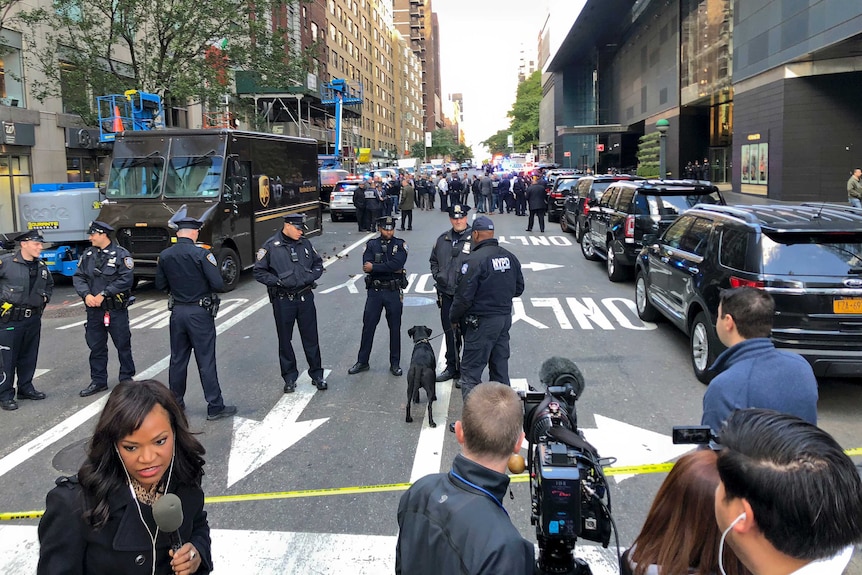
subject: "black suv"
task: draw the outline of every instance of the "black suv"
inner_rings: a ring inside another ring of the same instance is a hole
[[[663,231],[686,210],[698,204],[726,204],[717,186],[688,180],[645,180],[640,181],[619,181],[610,185],[597,203],[589,208],[581,244],[581,252],[587,260],[605,259],[607,263],[607,276],[612,281],[622,281],[634,266],[643,245],[643,236],[649,234],[656,236]]]
[[[716,334],[715,327],[720,289],[748,285],[763,288],[773,296],[776,306],[772,338],[775,346],[799,353],[808,360],[817,376],[862,377],[862,210],[834,204],[803,204],[799,205],[726,206],[697,206],[678,219],[657,239],[651,239],[638,257],[635,296],[638,313],[643,320],[653,321],[660,313],[690,336],[690,354],[696,377],[707,384],[713,375],[708,369],[723,348]]]
[[[640,181],[644,178],[622,174],[617,175],[583,176],[578,180],[577,192],[573,192],[566,197],[560,219],[561,228],[563,232],[575,231],[576,242],[580,243],[583,236],[586,217],[590,206],[597,203],[606,189],[616,181]]]
[[[547,214],[549,222],[558,221],[562,221],[561,216],[566,198],[573,194],[577,195],[577,185],[581,175],[561,175],[557,177],[548,193],[547,204]]]

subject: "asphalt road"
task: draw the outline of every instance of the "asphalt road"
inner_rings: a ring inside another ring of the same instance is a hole
[[[423,404],[414,409],[414,423],[405,424],[406,378],[389,375],[385,319],[378,328],[369,371],[350,377],[346,370],[356,361],[365,295],[361,278],[361,249],[371,234],[359,234],[351,221],[329,224],[313,244],[329,263],[316,293],[324,367],[328,370],[329,391],[319,392],[307,381],[300,381],[298,393],[284,396],[279,374],[275,330],[264,288],[246,272],[237,290],[225,295],[218,320],[218,370],[226,402],[238,405],[238,417],[209,423],[196,371],[191,368],[186,402],[191,425],[208,451],[204,487],[208,496],[231,497],[207,504],[218,573],[389,573],[393,570],[397,503],[406,483],[425,473],[447,469],[458,448],[446,425],[461,412],[460,391],[440,383],[434,410],[437,429],[428,428]],[[515,302],[510,367],[514,385],[537,384],[541,361],[556,355],[574,360],[586,376],[587,388],[577,406],[578,423],[603,456],[617,457],[621,466],[671,461],[686,449],[670,445],[671,426],[699,423],[704,386],[691,375],[686,337],[667,323],[645,324],[636,317],[633,282],[609,283],[603,265],[585,261],[573,237],[562,233],[557,224],[548,224],[545,233],[524,232],[526,218],[496,214],[497,236],[525,265],[526,292]],[[82,306],[69,284],[59,285],[44,318],[36,387],[49,395],[43,402],[21,402],[18,412],[0,412],[0,432],[6,440],[0,448],[0,514],[40,510],[56,476],[75,473],[105,395],[82,399],[77,392],[89,383]],[[407,369],[412,346],[405,331],[413,325],[428,325],[439,335],[441,328],[427,261],[433,240],[449,226],[445,213],[415,210],[413,231],[396,233],[409,243],[407,267],[410,276],[402,322],[402,368]],[[131,310],[134,355],[139,375],[166,381],[169,352],[166,297],[144,283]],[[852,381],[821,381],[820,424],[847,448],[862,446],[858,409],[862,399],[862,385]],[[612,479],[613,512],[622,546],[628,546],[638,532],[664,474],[654,473]],[[38,548],[35,532],[36,518],[0,521],[3,573],[34,573]],[[505,506],[524,536],[534,541],[527,484],[516,480]],[[610,573],[615,552],[579,541],[578,554],[587,557],[597,573]],[[108,371],[114,379],[118,366],[113,347]],[[302,368],[305,364],[297,336],[294,343]],[[432,341],[439,359],[443,337]],[[862,573],[855,563],[850,573]]]

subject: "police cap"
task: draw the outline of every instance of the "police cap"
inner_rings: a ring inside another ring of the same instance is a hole
[[[395,230],[395,223],[397,219],[393,216],[385,216],[377,219],[377,226],[382,229],[389,230]]]
[[[474,221],[472,225],[472,231],[494,231],[494,226],[493,221],[489,218],[485,216],[478,216]]]
[[[458,219],[467,217],[467,214],[471,207],[465,204],[455,204],[448,207],[449,218]]]
[[[105,234],[115,231],[113,227],[103,222],[99,221],[92,221],[88,229],[88,235],[96,233]]]
[[[203,222],[195,218],[191,217],[187,217],[180,219],[175,222],[178,229],[191,229],[198,230],[203,226]]]
[[[37,229],[33,229],[23,233],[15,237],[14,241],[18,242],[31,241],[44,242],[44,238],[41,231]]]
[[[304,214],[296,213],[286,214],[284,217],[284,222],[293,225],[293,226],[301,229],[305,227],[306,217]]]

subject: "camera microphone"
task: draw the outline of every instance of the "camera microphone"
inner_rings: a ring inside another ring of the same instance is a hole
[[[183,522],[183,514],[181,501],[177,495],[170,493],[166,493],[158,500],[152,506],[153,517],[158,528],[162,531],[170,534],[172,551],[176,551],[183,545],[178,531]]]
[[[567,392],[573,394],[575,401],[579,398],[583,391],[585,386],[585,380],[578,366],[572,361],[565,358],[554,356],[544,361],[540,368],[539,375],[540,381],[549,388],[547,390],[553,394],[566,392],[566,387],[570,388]]]

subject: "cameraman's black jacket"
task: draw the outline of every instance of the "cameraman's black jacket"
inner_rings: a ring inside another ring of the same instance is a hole
[[[316,280],[320,278],[323,272],[323,264],[321,256],[314,249],[310,241],[304,238],[297,240],[292,240],[279,231],[267,240],[262,247],[258,250],[253,270],[254,278],[259,282],[271,288],[280,287],[289,292],[297,292],[313,285]]]
[[[534,571],[534,545],[522,538],[504,510],[488,495],[458,479],[457,475],[486,490],[498,501],[502,501],[510,484],[508,476],[479,465],[460,454],[454,459],[451,473],[428,475],[417,481],[400,499],[397,518],[400,530],[397,543],[395,572],[413,575],[465,574],[474,575],[532,575]]]
[[[33,308],[41,310],[51,299],[53,287],[53,277],[43,261],[29,262],[23,258],[20,251],[0,256],[0,303],[7,302],[17,307]],[[31,279],[31,268],[35,268],[35,276]]]
[[[133,285],[134,267],[133,260],[129,251],[113,242],[103,249],[92,246],[85,251],[79,260],[77,269],[73,277],[73,285],[75,290],[82,299],[89,295],[97,295],[104,292],[105,298],[112,298],[118,294],[129,295]]]
[[[369,262],[373,264],[372,270],[369,274],[373,280],[395,280],[399,279],[405,266],[408,254],[408,247],[404,240],[394,237],[390,240],[384,240],[381,235],[368,241],[363,254],[363,264]]]
[[[490,238],[473,245],[472,252],[464,261],[460,269],[461,277],[459,281],[450,312],[451,323],[458,323],[467,313],[479,316],[512,315],[512,299],[519,296],[523,293],[525,286],[520,263],[514,255],[498,245],[496,238]]]
[[[196,304],[214,292],[225,292],[224,285],[215,256],[208,250],[196,245],[189,237],[179,237],[176,244],[162,251],[159,257],[155,281],[156,289],[168,291],[172,296],[176,304]]]
[[[471,238],[472,228],[468,225],[464,231],[458,232],[451,229],[440,235],[437,239],[430,257],[430,268],[439,293],[454,296],[463,262],[470,253],[471,249]]]

